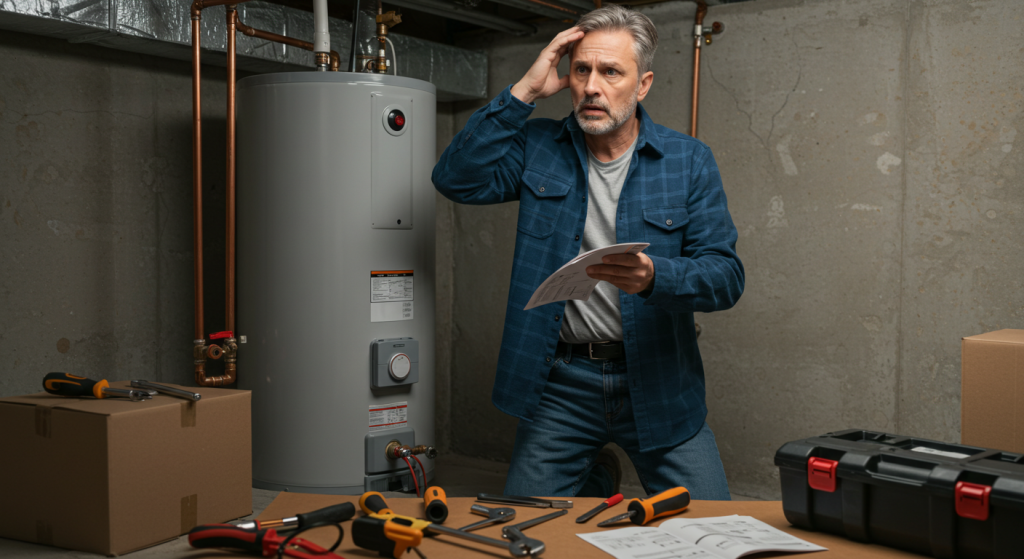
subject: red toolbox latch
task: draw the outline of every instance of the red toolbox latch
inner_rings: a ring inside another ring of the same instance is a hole
[[[808,484],[813,489],[828,492],[835,492],[837,483],[837,472],[838,461],[815,457],[811,457],[808,461]]]
[[[988,486],[960,481],[955,485],[955,510],[960,517],[983,521],[987,520],[989,516],[989,500],[992,487]]]

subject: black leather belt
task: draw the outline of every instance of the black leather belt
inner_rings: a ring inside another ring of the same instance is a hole
[[[571,344],[559,341],[558,346],[558,352],[562,354],[570,352],[575,355],[597,360],[610,360],[621,359],[625,357],[624,343],[620,341],[606,342],[598,342]]]

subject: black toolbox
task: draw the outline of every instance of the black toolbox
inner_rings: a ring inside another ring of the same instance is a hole
[[[841,535],[852,540],[890,546],[940,558],[1024,558],[1024,455],[1007,452],[863,430],[847,430],[787,443],[776,452],[775,465],[779,467],[785,516],[794,526]]]

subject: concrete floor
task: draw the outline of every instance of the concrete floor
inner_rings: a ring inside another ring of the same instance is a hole
[[[502,493],[508,468],[508,464],[456,455],[441,455],[436,462],[437,475],[432,483],[443,487],[449,497],[468,497],[483,493]],[[22,559],[97,559],[104,556],[91,553],[67,550],[0,538],[0,557]],[[128,554],[131,559],[164,559],[182,556],[190,550],[186,538],[182,536],[174,540]],[[279,492],[253,489],[253,513],[241,520],[255,518],[276,498]],[[645,496],[642,487],[623,484],[621,491],[626,499]],[[385,493],[386,498],[409,498],[409,494],[395,493]],[[733,495],[733,500],[752,500],[746,497]]]

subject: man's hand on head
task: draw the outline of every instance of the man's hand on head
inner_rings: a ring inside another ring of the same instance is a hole
[[[583,37],[584,33],[575,26],[558,34],[540,54],[534,63],[521,80],[513,86],[511,91],[512,95],[525,103],[532,103],[536,100],[549,97],[569,86],[569,75],[559,78],[557,67],[560,60],[568,51],[569,46]]]
[[[611,283],[628,294],[635,294],[646,290],[652,283],[654,279],[654,265],[650,258],[642,252],[638,254],[621,254],[604,256],[602,260],[603,264],[586,267],[586,271],[589,277]]]

